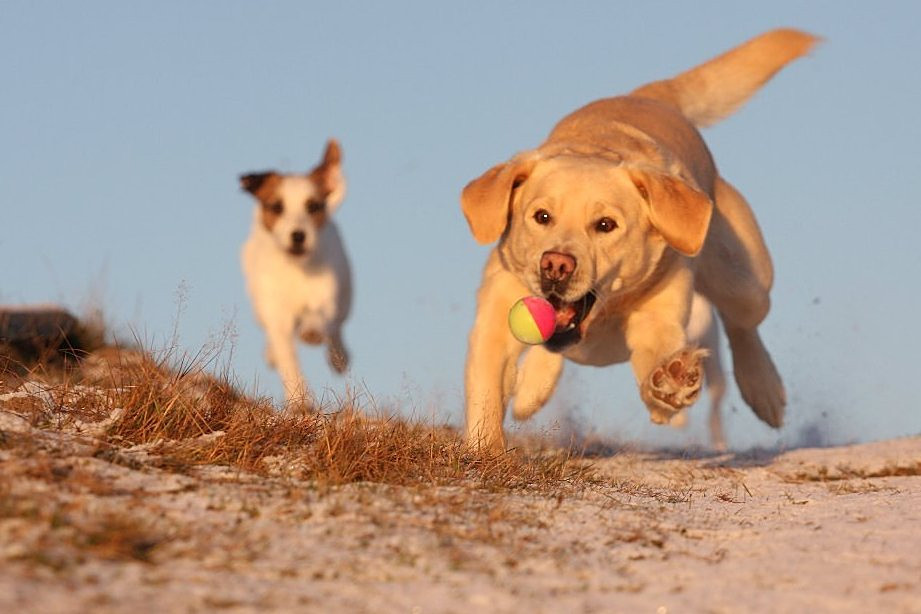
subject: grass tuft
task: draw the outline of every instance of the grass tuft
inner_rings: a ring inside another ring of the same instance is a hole
[[[42,372],[41,386],[29,389],[36,393],[9,400],[4,406],[40,428],[56,427],[93,437],[97,444],[96,457],[131,466],[132,452],[142,449],[158,468],[183,472],[200,465],[218,464],[253,473],[309,480],[324,488],[359,482],[399,485],[471,485],[490,491],[530,490],[551,494],[579,488],[595,480],[591,468],[568,451],[543,449],[532,445],[495,456],[469,451],[457,430],[447,426],[406,419],[375,409],[367,412],[354,398],[337,399],[315,413],[300,415],[279,412],[269,400],[252,398],[239,391],[227,373],[220,377],[208,373],[213,361],[205,352],[192,356],[179,356],[175,350],[157,353],[136,349],[105,346],[80,356],[79,368],[53,371],[33,364],[31,373]]]

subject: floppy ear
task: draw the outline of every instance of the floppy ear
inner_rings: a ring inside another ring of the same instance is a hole
[[[274,171],[265,171],[245,174],[239,177],[241,188],[260,200],[265,200],[274,189],[280,179],[279,175]]]
[[[327,143],[322,161],[308,174],[312,180],[316,182],[324,196],[327,207],[334,207],[341,203],[344,198],[346,190],[346,183],[341,168],[341,149],[339,143],[334,139],[329,139]]]
[[[466,185],[461,194],[461,207],[474,238],[481,244],[488,244],[497,241],[506,229],[513,190],[529,176],[537,161],[537,156],[531,152],[518,155],[506,162],[493,167]]]
[[[687,256],[695,256],[703,246],[708,230],[713,208],[712,200],[704,193],[674,177],[634,170],[630,170],[631,179],[642,197],[648,202],[650,222],[673,249]]]

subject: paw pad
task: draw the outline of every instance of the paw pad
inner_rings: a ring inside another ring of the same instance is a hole
[[[651,398],[672,411],[676,411],[687,407],[695,402],[699,394],[702,381],[701,360],[707,353],[702,350],[683,350],[665,361],[650,374],[647,380],[646,391]]]

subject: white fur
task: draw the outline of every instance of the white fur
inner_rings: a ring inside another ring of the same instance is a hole
[[[293,407],[310,406],[307,383],[299,367],[296,345],[296,337],[310,333],[327,345],[330,364],[338,371],[344,370],[348,360],[341,336],[341,327],[349,314],[351,299],[351,276],[349,262],[337,228],[331,219],[317,229],[303,204],[314,195],[315,187],[307,176],[287,175],[282,178],[277,194],[284,206],[284,212],[269,231],[263,223],[260,203],[256,205],[250,234],[241,250],[242,267],[253,309],[267,336],[266,360],[279,371],[288,405]],[[291,233],[297,230],[305,232],[306,254],[293,256],[288,250],[291,245]],[[329,196],[326,209],[330,215],[344,196],[344,180],[341,188]]]

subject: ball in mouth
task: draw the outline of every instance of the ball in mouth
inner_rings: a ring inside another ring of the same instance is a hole
[[[518,300],[509,311],[508,320],[509,327],[514,337],[524,344],[534,345],[544,343],[553,335],[556,328],[558,315],[552,304],[541,296],[529,296]]]
[[[581,325],[591,310],[597,298],[593,292],[588,292],[580,298],[572,302],[565,301],[556,294],[551,294],[547,299],[556,312],[556,323],[553,334],[545,341],[545,346],[552,351],[561,351],[567,347],[581,340],[583,331]]]

